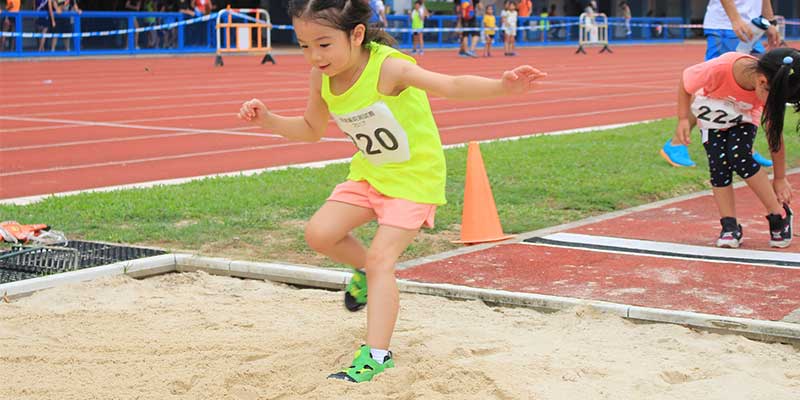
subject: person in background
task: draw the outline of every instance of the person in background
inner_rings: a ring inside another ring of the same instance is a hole
[[[619,6],[621,13],[622,18],[623,17],[626,31],[626,35],[629,39],[632,35],[631,23],[632,15],[630,7],[627,1],[620,1]]]
[[[735,51],[740,41],[749,41],[753,34],[750,20],[760,15],[774,22],[774,15],[770,0],[710,0],[707,6],[703,24],[707,42],[705,57],[706,61],[716,58],[725,53]],[[688,148],[683,144],[678,142],[673,138],[669,138],[660,149],[660,155],[671,165],[675,167],[692,167],[696,165],[689,155]],[[766,32],[768,49],[775,48],[779,43],[779,35],[775,26],[770,26]],[[772,162],[754,151],[753,158],[761,165],[767,167],[772,166]],[[764,48],[759,42],[753,49],[753,54],[760,54],[764,52]]]
[[[372,10],[372,14],[369,21],[370,24],[383,28],[388,27],[388,22],[386,18],[384,2],[381,0],[369,0],[369,5]]]
[[[523,31],[521,35],[524,39],[526,41],[530,40],[530,34],[531,30],[525,28],[525,24],[529,28],[533,26],[533,22],[529,21],[527,18],[531,16],[533,11],[533,4],[532,0],[511,0],[515,2],[518,15],[518,21]]]
[[[539,22],[539,31],[538,35],[539,35],[541,41],[545,41],[548,34],[550,28],[549,17],[548,11],[546,7],[542,7],[539,17],[541,18]]]
[[[78,5],[77,0],[54,0],[54,9],[55,15],[72,11],[80,14],[82,11]],[[56,26],[55,33],[72,33],[73,29],[73,22],[72,18],[56,18]],[[64,43],[65,51],[71,51],[71,46],[72,38],[65,38]],[[51,40],[51,51],[55,51],[57,46],[57,38],[53,37]]]
[[[142,7],[143,0],[127,0],[125,4],[125,10],[129,12],[137,12],[141,11]],[[138,38],[139,40],[139,34],[135,32],[131,33],[131,35],[134,35],[134,44],[136,49],[139,49]],[[138,18],[133,18],[133,28],[138,29],[140,25],[139,24]]]
[[[430,11],[426,8],[425,4],[425,0],[420,0],[421,4],[420,9],[423,16],[423,19],[426,19],[431,16],[431,15]]]
[[[598,10],[596,1],[595,0],[591,0],[587,2],[583,12],[590,16],[594,17]],[[592,17],[592,21],[595,21],[594,20]]]
[[[177,28],[173,28],[169,29],[165,29],[161,30],[163,47],[166,48],[173,48],[177,47],[176,41],[177,37]],[[159,12],[178,12],[178,1],[174,0],[167,0],[159,2]],[[159,22],[168,23],[176,22],[174,18],[168,17]]]
[[[411,13],[410,18],[411,18],[412,38],[412,49],[411,53],[414,54],[418,53],[423,56],[424,52],[424,33],[422,30],[424,27],[425,14],[422,8],[422,0],[416,0],[414,4],[414,8]]]
[[[177,10],[186,16],[186,18],[190,18],[194,17],[193,4],[193,0],[176,0],[176,6]]]
[[[559,35],[560,32],[562,28],[558,22],[557,21],[552,25],[551,26],[551,30],[550,34],[553,40],[554,39],[558,39]],[[550,8],[548,12],[548,16],[549,18],[556,17],[557,15],[557,7],[554,3],[550,5]]]
[[[196,17],[198,17],[210,14],[213,9],[213,5],[211,0],[194,0]]]
[[[495,35],[496,31],[496,18],[494,14],[494,5],[490,5],[486,7],[485,14],[482,20],[482,26],[485,37],[485,41],[484,54],[485,57],[491,57],[491,50]]]
[[[459,51],[459,56],[472,57],[477,57],[474,52],[476,48],[480,33],[477,29],[477,20],[479,0],[462,0],[457,9],[461,26],[464,30],[461,36],[461,43]],[[470,45],[470,39],[471,38],[472,42]]]
[[[517,18],[516,3],[511,0],[506,0],[505,5],[505,10],[501,13],[501,17],[504,34],[504,56],[516,56],[515,49],[515,41],[517,30]]]
[[[2,31],[7,32],[11,32],[15,31],[16,23],[14,17],[2,17]],[[21,4],[21,0],[6,0],[6,12],[16,13],[20,11]],[[5,45],[6,42],[5,37],[0,37],[0,51],[5,51],[6,46]],[[10,46],[9,46],[12,51],[15,49],[15,38],[11,37],[9,40]]]
[[[158,48],[158,32],[154,30],[149,31],[145,32],[147,39],[147,48]],[[155,0],[144,0],[143,9],[144,12],[152,13],[157,11],[157,5]],[[144,25],[148,27],[157,25],[158,21],[155,17],[149,16],[144,18]]]
[[[53,29],[54,30],[56,26],[56,22],[54,16],[54,0],[36,0],[35,7],[35,11],[48,12],[47,18],[41,17],[37,18],[35,24],[37,33],[47,34],[49,30]],[[40,37],[39,42],[38,51],[43,52],[46,41],[46,37]]]

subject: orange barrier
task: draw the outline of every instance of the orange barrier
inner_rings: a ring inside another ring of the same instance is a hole
[[[506,240],[514,235],[505,235],[502,230],[493,196],[479,147],[478,142],[470,142],[468,149],[467,167],[461,230],[461,239],[452,243],[473,244]]]
[[[269,61],[275,64],[275,60],[271,55],[271,30],[272,26],[268,12],[263,9],[250,9],[246,8],[232,9],[228,6],[217,14],[216,26],[217,38],[217,46],[215,66],[223,66],[222,53],[244,53],[265,54],[261,62],[263,64]],[[223,22],[223,16],[227,16],[227,21]],[[231,37],[233,32],[235,36]],[[221,40],[224,36],[225,40]]]

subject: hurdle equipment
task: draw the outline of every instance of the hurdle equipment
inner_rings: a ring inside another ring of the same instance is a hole
[[[579,46],[575,54],[581,53],[586,54],[584,47],[591,45],[604,45],[599,53],[607,52],[613,53],[608,44],[608,20],[606,14],[602,13],[595,13],[591,15],[586,13],[582,13],[579,18]]]
[[[268,62],[277,63],[271,54],[271,30],[272,26],[268,12],[264,9],[246,8],[233,9],[229,6],[217,13],[216,24],[217,46],[215,62],[215,66],[225,66],[222,57],[222,53],[245,53],[264,54],[261,64]],[[236,32],[235,37],[232,41],[232,31]],[[224,34],[225,42],[221,41]],[[222,21],[226,15],[226,22]]]

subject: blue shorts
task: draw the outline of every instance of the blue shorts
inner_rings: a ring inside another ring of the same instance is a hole
[[[707,39],[707,49],[705,57],[706,62],[728,52],[734,52],[739,43],[739,39],[736,35],[733,30],[713,29],[705,29],[704,32]],[[753,50],[753,53],[762,54],[766,51],[765,50],[761,42],[758,42]]]

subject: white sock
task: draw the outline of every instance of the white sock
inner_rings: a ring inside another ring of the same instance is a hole
[[[373,359],[374,360],[380,364],[383,364],[385,357],[389,354],[389,350],[377,349],[370,349],[370,354]]]

